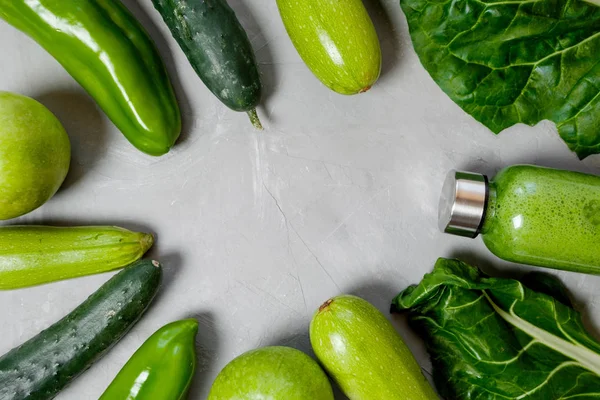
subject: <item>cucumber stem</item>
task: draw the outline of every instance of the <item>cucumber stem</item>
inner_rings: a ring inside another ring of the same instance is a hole
[[[247,112],[247,113],[253,126],[258,130],[263,130],[263,127],[256,111],[256,109],[253,109]]]

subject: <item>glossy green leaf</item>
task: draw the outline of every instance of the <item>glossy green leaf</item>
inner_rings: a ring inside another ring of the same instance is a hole
[[[407,18],[414,47],[423,65],[446,94],[468,113],[496,133],[517,123],[533,125],[542,120],[550,120],[556,123],[559,133],[568,146],[582,158],[600,152],[600,7],[580,0],[401,0],[401,5]]]
[[[439,259],[432,273],[426,275],[420,284],[407,288],[393,300],[392,311],[409,310],[409,323],[424,339],[432,359],[434,381],[439,392],[446,400],[501,400],[512,399],[537,400],[600,399],[600,344],[585,331],[579,314],[565,302],[563,286],[557,281],[550,283],[548,276],[539,287],[544,291],[538,292],[516,280],[489,277],[477,269],[457,260]]]

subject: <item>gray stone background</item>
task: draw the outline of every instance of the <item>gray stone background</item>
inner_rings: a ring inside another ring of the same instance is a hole
[[[173,320],[193,316],[201,322],[198,338],[200,366],[189,398],[205,398],[216,373],[234,357],[258,346],[285,344],[310,352],[307,327],[314,310],[330,296],[346,292],[362,296],[386,312],[392,297],[430,271],[437,256],[457,256],[500,274],[512,276],[527,268],[499,261],[487,251],[480,240],[470,240],[439,234],[437,226],[437,202],[443,179],[450,168],[461,168],[493,174],[500,168],[517,163],[533,163],[600,174],[600,157],[591,157],[582,163],[566,148],[550,122],[533,127],[516,126],[496,136],[466,114],[441,92],[420,64],[411,45],[404,17],[396,0],[365,0],[378,29],[385,63],[380,81],[367,93],[347,98],[327,90],[308,70],[292,47],[273,0],[229,0],[250,36],[258,58],[266,93],[260,112],[266,131],[255,133],[245,115],[229,111],[204,87],[148,0],[124,0],[152,36],[168,66],[184,113],[184,132],[178,145],[164,158],[152,158],[139,153],[121,135],[91,99],[49,54],[20,32],[0,21],[0,89],[32,96],[50,108],[65,125],[73,145],[72,169],[62,190],[44,207],[12,223],[41,224],[111,224],[157,233],[157,244],[150,254],[165,264],[165,283],[151,309],[133,330],[105,357],[58,396],[62,400],[96,400],[134,351],[159,327]],[[24,341],[64,316],[108,279],[110,273],[0,294],[1,354]],[[583,309],[590,328],[598,328],[600,278],[573,273],[559,273]],[[425,370],[429,370],[428,354],[400,316],[392,320]]]

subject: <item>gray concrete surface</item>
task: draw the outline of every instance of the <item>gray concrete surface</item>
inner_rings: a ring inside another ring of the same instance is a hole
[[[162,324],[191,315],[199,319],[200,366],[190,398],[204,399],[215,376],[228,361],[248,349],[281,343],[309,351],[307,328],[313,311],[330,296],[345,292],[363,296],[385,312],[393,296],[430,270],[438,256],[458,256],[503,274],[527,269],[495,259],[479,241],[441,235],[437,229],[437,202],[443,179],[451,167],[492,173],[507,165],[527,162],[600,174],[600,159],[593,156],[582,163],[566,148],[550,122],[533,127],[515,126],[497,137],[466,114],[440,91],[419,63],[409,40],[406,23],[396,0],[366,0],[377,26],[384,54],[383,75],[372,91],[348,98],[327,90],[307,69],[291,45],[273,0],[229,0],[252,39],[263,76],[266,95],[260,112],[266,131],[255,133],[245,115],[232,112],[219,103],[201,83],[148,0],[126,0],[126,5],[138,16],[154,38],[170,70],[183,108],[185,126],[182,139],[168,156],[153,159],[135,151],[65,70],[34,42],[5,23],[0,23],[0,89],[35,97],[55,112],[67,129],[73,144],[73,167],[63,189],[44,207],[12,223],[43,224],[113,224],[157,233],[158,242],[151,254],[165,265],[165,284],[151,309],[126,338],[58,397],[62,400],[96,399],[139,345]],[[1,354],[63,317],[108,278],[110,273],[0,294]],[[589,327],[598,328],[600,278],[561,271],[560,275],[585,310]],[[424,368],[430,368],[423,346],[400,317],[392,319]]]

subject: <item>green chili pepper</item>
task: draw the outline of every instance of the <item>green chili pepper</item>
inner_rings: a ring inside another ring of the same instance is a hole
[[[123,399],[132,400],[141,399],[164,400],[178,400],[184,398],[194,375],[196,362],[195,343],[195,336],[198,330],[198,322],[194,319],[187,319],[168,324],[157,331],[138,349],[98,400],[110,400]]]
[[[107,115],[135,147],[148,154],[157,156],[167,153],[179,136],[181,129],[181,116],[175,95],[163,63],[152,41],[143,28],[119,0],[0,0],[0,17],[35,40],[59,62],[83,87],[97,102]]]

